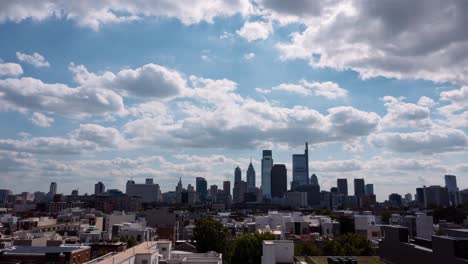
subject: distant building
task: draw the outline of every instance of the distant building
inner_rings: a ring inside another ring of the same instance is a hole
[[[402,206],[402,199],[401,195],[396,193],[393,193],[389,195],[389,201],[392,206],[398,207]]]
[[[348,196],[348,185],[346,177],[341,179],[337,179],[337,183],[338,193],[342,194],[346,196]]]
[[[256,186],[256,175],[255,170],[252,164],[252,161],[250,161],[250,163],[248,167],[246,175],[247,177],[247,184],[248,192],[255,192]]]
[[[357,203],[358,207],[362,207],[362,203],[361,199],[365,196],[365,184],[364,179],[354,179],[354,195],[356,198]]]
[[[424,208],[445,207],[449,206],[449,196],[448,189],[444,187],[438,186],[433,186],[427,187],[423,186],[424,194]]]
[[[313,207],[318,207],[320,204],[320,187],[319,185],[307,184],[305,185],[299,186],[296,191],[300,192],[304,192],[307,193],[307,200],[308,206]]]
[[[284,263],[294,263],[294,244],[292,240],[264,240],[263,243],[261,262],[261,264]]]
[[[312,175],[310,178],[310,183],[313,185],[319,185],[318,179],[317,175],[313,174]]]
[[[293,183],[294,187],[310,183],[308,178],[309,176],[308,159],[308,144],[306,141],[305,145],[305,149],[304,154],[293,154],[292,159],[292,171]]]
[[[95,195],[99,195],[105,193],[105,185],[101,182],[99,180],[99,182],[95,184],[94,193]]]
[[[150,203],[151,202],[158,202],[161,200],[160,193],[160,188],[158,184],[154,184],[153,179],[147,178],[144,184],[138,184],[133,181],[134,180],[127,181],[126,188],[126,194],[131,197],[140,197],[142,202]]]
[[[230,181],[224,181],[223,184],[223,190],[227,195],[231,195],[231,189],[230,185],[231,187]]]
[[[200,201],[204,201],[206,200],[208,191],[207,192],[208,184],[205,178],[201,177],[196,177],[196,192],[198,193]]]
[[[5,189],[0,189],[0,205],[5,206],[8,202],[9,196],[12,195],[12,194],[11,190]]]
[[[271,198],[271,172],[273,165],[272,151],[270,150],[263,150],[262,155],[261,169],[262,179],[262,193],[264,197],[268,199]]]
[[[373,195],[374,193],[374,188],[373,184],[366,184],[365,187],[365,194],[368,195]]]
[[[405,199],[407,202],[411,202],[412,200],[412,195],[410,193],[406,193],[408,194],[405,194]]]
[[[57,183],[55,182],[51,182],[49,190],[49,196],[53,197],[56,193],[57,195]]]
[[[283,164],[276,164],[272,167],[271,172],[271,194],[272,198],[274,197],[278,198],[282,198],[284,194],[287,190],[287,170],[285,165]]]
[[[240,167],[237,166],[235,169],[234,176],[235,174],[234,182],[238,182],[242,181],[242,172],[240,168]]]
[[[449,194],[449,201],[451,206],[456,206],[460,204],[461,204],[461,202],[459,190],[457,186],[456,176],[454,175],[445,175],[445,184]]]

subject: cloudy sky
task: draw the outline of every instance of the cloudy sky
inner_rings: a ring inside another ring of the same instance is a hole
[[[210,184],[218,184],[227,179],[232,180],[235,166],[240,165],[244,172],[252,156],[259,184],[261,149],[272,149],[275,163],[286,163],[291,180],[291,154],[303,152],[304,142],[310,141],[310,173],[316,173],[323,188],[327,189],[336,184],[336,177],[364,177],[367,183],[373,183],[379,200],[385,200],[391,192],[414,193],[417,186],[435,184],[444,185],[443,174],[457,174],[460,189],[468,188],[468,7],[468,1],[387,0],[323,1],[240,0],[220,1],[116,1],[10,1],[0,1],[0,186],[16,191],[47,191],[50,181],[57,181],[59,191],[68,194],[74,189],[90,193],[97,181],[103,181],[107,188],[125,189],[125,182],[132,177],[136,182],[152,176],[164,191],[173,190],[180,176],[184,184],[194,184],[195,176],[205,176]]]

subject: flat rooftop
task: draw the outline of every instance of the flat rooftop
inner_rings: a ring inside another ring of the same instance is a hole
[[[3,249],[0,251],[9,254],[32,254],[63,253],[67,253],[87,248],[89,247],[77,246],[64,246],[66,247],[56,246],[43,247],[35,246],[16,246],[11,248]]]

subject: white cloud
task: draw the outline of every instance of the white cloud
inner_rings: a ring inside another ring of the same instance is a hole
[[[70,64],[70,70],[75,74],[74,79],[83,87],[101,87],[113,90],[125,96],[132,96],[146,98],[168,98],[178,95],[183,92],[186,86],[186,81],[180,73],[174,70],[155,64],[147,64],[135,69],[124,69],[115,74],[108,71],[98,75],[90,72],[82,65],[78,65]]]
[[[36,52],[35,52],[31,55],[25,54],[20,52],[16,52],[16,55],[19,61],[28,63],[34,66],[35,67],[49,67],[50,65],[48,61],[46,60],[44,56]]]
[[[0,22],[10,21],[19,22],[29,18],[37,21],[41,21],[50,17],[54,17],[63,18],[75,21],[79,26],[92,28],[93,30],[97,30],[105,24],[130,22],[147,17],[171,17],[179,19],[182,23],[187,25],[202,22],[212,23],[215,17],[219,17],[232,16],[237,14],[246,15],[251,12],[252,8],[250,2],[241,0],[227,1],[216,1],[208,4],[206,1],[202,0],[183,2],[167,0],[130,2],[126,1],[92,1],[88,0],[78,1],[60,1],[47,0],[38,2],[29,0],[20,2],[7,0],[0,3]]]
[[[250,60],[254,58],[255,57],[255,53],[248,53],[244,54],[244,59],[246,60]]]
[[[299,84],[285,83],[275,86],[270,89],[257,88],[256,91],[264,94],[271,93],[271,91],[284,91],[298,94],[308,96],[322,96],[328,99],[333,100],[340,98],[347,97],[348,91],[342,88],[338,84],[329,81],[325,82],[309,82],[305,80],[300,80]]]
[[[38,126],[45,127],[50,127],[50,126],[54,121],[54,119],[46,116],[40,113],[36,112],[32,115],[31,119],[32,123],[33,123]]]
[[[429,108],[433,107],[438,104],[432,99],[426,96],[421,96],[418,101],[417,104],[422,106],[429,107]]]
[[[29,110],[33,111],[54,113],[68,117],[81,117],[93,115],[113,114],[125,111],[122,97],[112,91],[106,89],[98,88],[83,87],[71,88],[64,84],[50,84],[44,83],[40,80],[28,77],[18,79],[14,78],[0,80],[0,109],[6,109],[24,112]]]
[[[435,128],[424,132],[410,132],[406,133],[392,132],[388,132],[373,134],[368,137],[369,142],[375,146],[389,149],[389,150],[397,152],[420,152],[424,154],[429,154],[442,152],[465,151],[467,150],[468,143],[468,139],[464,132],[460,130],[449,128]]]
[[[363,79],[380,76],[391,78],[423,79],[440,82],[466,83],[468,74],[467,66],[468,56],[465,51],[468,46],[468,38],[465,32],[467,6],[461,1],[445,1],[443,5],[438,0],[426,1],[409,1],[403,0],[387,2],[381,1],[359,0],[355,1],[327,1],[325,5],[310,8],[310,4],[300,0],[290,9],[273,1],[262,1],[276,4],[266,5],[265,14],[271,14],[287,12],[306,26],[305,31],[293,33],[289,42],[278,43],[277,47],[281,53],[281,58],[285,60],[294,59],[308,59],[311,66],[323,68],[348,69],[358,72]],[[277,19],[274,15],[271,19]]]
[[[0,63],[0,76],[4,75],[13,76],[23,75],[23,70],[21,66],[21,65],[14,63]]]
[[[409,103],[403,102],[403,98],[397,98],[390,96],[386,96],[382,99],[385,103],[384,104],[387,109],[387,113],[382,119],[381,125],[385,128],[400,127],[426,128],[432,125],[430,118],[430,110],[428,107],[416,104]]]
[[[240,30],[236,31],[237,34],[245,39],[249,42],[251,42],[257,40],[264,40],[268,38],[273,32],[273,27],[271,23],[269,22],[263,22],[258,21],[254,22],[246,22]]]
[[[446,117],[447,121],[451,126],[458,127],[468,127],[468,86],[464,86],[459,89],[441,92],[440,97],[440,101],[449,103],[438,108],[439,112]]]

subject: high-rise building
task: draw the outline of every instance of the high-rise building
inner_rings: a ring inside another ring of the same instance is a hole
[[[427,208],[444,207],[449,206],[449,196],[448,189],[444,187],[438,186],[433,186],[427,187],[423,186],[424,194],[424,207]]]
[[[362,205],[362,199],[365,195],[365,184],[364,179],[354,179],[354,195],[356,198],[357,203],[358,207],[361,207]]]
[[[448,189],[450,204],[452,206],[456,206],[460,204],[461,202],[461,200],[459,190],[457,186],[456,176],[452,175],[445,175],[445,184],[447,189]]]
[[[255,184],[256,180],[256,176],[254,168],[252,164],[252,162],[251,160],[247,170],[247,186],[248,192],[255,192],[256,187]]]
[[[231,195],[231,188],[230,181],[224,181],[223,184],[223,190],[227,195]]]
[[[96,195],[103,194],[105,191],[105,186],[100,180],[99,182],[95,184],[94,193]]]
[[[337,184],[338,192],[339,194],[343,194],[344,196],[348,196],[348,186],[347,179],[345,178],[340,178],[342,179],[337,179]]]
[[[416,192],[415,199],[418,204],[418,205],[420,208],[424,208],[425,206],[425,201],[424,188],[416,188]]]
[[[216,202],[216,200],[218,192],[218,186],[216,185],[212,185],[210,186],[209,195],[211,199],[211,201]]]
[[[51,182],[49,190],[49,195],[53,197],[56,193],[57,195],[57,183],[55,182]]]
[[[457,184],[456,177],[455,175],[445,175],[445,182],[446,188],[447,188],[449,193],[453,192],[457,192],[458,190]]]
[[[245,202],[245,195],[247,191],[247,183],[244,181],[238,181],[234,183],[233,194],[233,202],[236,203],[241,203]]]
[[[140,197],[142,203],[143,202],[149,203],[152,202],[159,202],[161,198],[161,193],[159,185],[154,183],[152,179],[149,178],[145,180],[145,183],[138,184],[136,183],[132,180],[127,181],[126,188],[126,194],[131,197]]]
[[[196,177],[196,191],[198,194],[200,201],[204,201],[206,200],[208,191],[207,190],[208,185],[206,179],[202,177]]]
[[[308,206],[313,207],[318,207],[320,204],[320,187],[319,185],[305,184],[307,185],[302,185],[297,187],[296,191],[300,192],[304,192],[307,193],[307,200]]]
[[[365,187],[365,194],[368,195],[373,195],[374,193],[374,188],[373,184],[366,184]]]
[[[313,185],[319,185],[318,179],[317,175],[313,174],[312,175],[310,178],[310,183]]]
[[[261,169],[262,179],[262,193],[265,198],[271,198],[271,172],[273,165],[272,151],[270,150],[263,150],[262,157],[262,165]]]
[[[293,154],[292,158],[293,174],[293,186],[298,186],[306,184],[308,184],[309,181],[308,176],[309,178],[308,161],[308,144],[306,141],[305,145],[305,149],[304,154]]]
[[[0,189],[0,204],[1,206],[5,206],[8,202],[9,197],[12,193],[11,190],[7,189]]]
[[[285,165],[283,164],[276,164],[272,167],[271,172],[271,194],[272,198],[282,198],[284,194],[287,190],[287,170]]]
[[[234,182],[238,182],[242,181],[242,172],[240,168],[241,167],[236,167],[235,169],[234,176],[235,174],[235,178]]]
[[[389,201],[393,206],[400,207],[402,204],[402,199],[401,195],[396,193],[393,193],[389,195]]]
[[[413,201],[412,200],[412,195],[410,193],[406,193],[408,194],[404,194],[406,195],[404,196],[406,201],[409,202]]]

